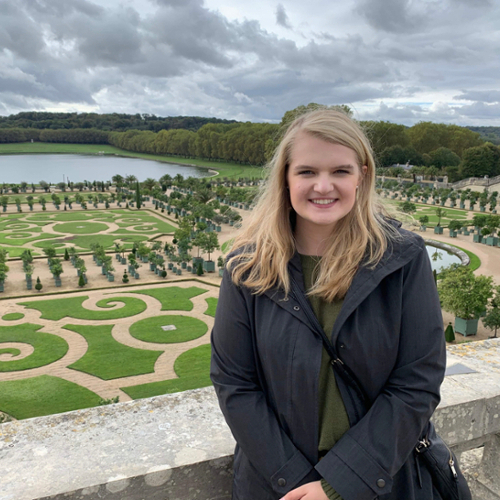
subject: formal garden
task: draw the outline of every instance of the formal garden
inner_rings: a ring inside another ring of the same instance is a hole
[[[250,211],[257,187],[254,179],[223,180],[163,179],[144,182],[115,176],[112,183],[88,183],[54,187],[37,184],[16,189],[11,186],[2,188],[4,208],[0,213],[0,287],[2,311],[0,315],[0,418],[25,418],[196,388],[209,385],[209,332],[213,323],[225,254],[229,251],[240,222]],[[406,213],[408,226],[426,236],[454,243],[470,257],[470,266],[447,270],[436,276],[444,310],[455,317],[455,327],[447,331],[447,341],[468,341],[479,321],[495,334],[500,325],[500,291],[491,278],[476,273],[482,262],[466,241],[490,248],[499,244],[495,238],[499,227],[495,200],[491,200],[488,210],[473,211],[460,207],[441,191],[431,190],[434,195],[426,199],[425,192],[411,187],[379,185],[380,196],[399,214]],[[49,200],[43,201],[45,190],[53,190]],[[23,197],[18,204],[12,200],[13,193]]]
[[[235,182],[220,186],[218,197],[204,185],[195,192],[192,185],[172,185],[152,193],[143,185],[122,183],[118,196],[110,197],[87,193],[91,200],[52,197],[52,202],[38,206],[7,203],[0,215],[0,288],[2,303],[0,318],[0,421],[11,418],[20,419],[201,387],[209,384],[209,335],[216,309],[220,279],[224,266],[223,254],[229,250],[234,230],[239,228],[240,212],[249,211],[246,189],[252,190],[251,181],[246,186]],[[82,190],[92,191],[106,187],[90,184]],[[40,191],[37,184],[31,190]]]
[[[63,412],[118,401],[123,401],[207,386],[210,382],[208,374],[210,353],[208,333],[212,325],[218,294],[218,287],[185,282],[165,286],[143,287],[131,290],[92,292],[69,297],[20,300],[5,300],[1,311],[10,311],[0,316],[0,411],[18,419]]]

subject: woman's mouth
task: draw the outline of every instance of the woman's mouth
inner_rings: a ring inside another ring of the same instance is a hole
[[[310,202],[316,205],[329,205],[335,202],[337,200],[335,199],[311,199]]]

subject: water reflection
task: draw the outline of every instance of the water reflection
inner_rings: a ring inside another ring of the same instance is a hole
[[[439,273],[443,269],[448,267],[453,264],[461,264],[461,259],[454,254],[442,249],[434,247],[426,243],[426,248],[431,261],[432,270],[435,270]]]
[[[173,177],[178,174],[188,177],[205,177],[212,174],[207,169],[135,158],[128,158],[111,156],[59,154],[27,155],[0,155],[0,183],[19,183],[23,181],[37,183],[42,180],[52,183],[66,182],[82,182],[86,180],[106,181],[118,174],[123,176],[132,175],[136,176],[140,182],[148,178],[158,179],[166,174]]]

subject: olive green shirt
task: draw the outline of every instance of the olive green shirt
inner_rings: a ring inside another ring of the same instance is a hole
[[[330,358],[327,352],[323,347],[320,373],[318,394],[319,416],[319,444],[318,448],[320,460],[327,453],[349,428],[349,422],[345,407],[336,382],[330,363]],[[310,302],[314,312],[326,334],[329,335],[342,306],[343,299],[335,300],[330,303],[317,296],[307,296]],[[300,255],[303,273],[304,283],[306,291],[311,289],[317,275],[318,265],[321,258],[312,256]],[[321,483],[324,490],[330,500],[342,500],[339,494],[323,479]]]

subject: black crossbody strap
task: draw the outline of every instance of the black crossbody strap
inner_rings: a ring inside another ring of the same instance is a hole
[[[321,338],[324,346],[331,360],[330,362],[335,372],[339,374],[347,385],[353,389],[364,404],[365,408],[369,408],[367,396],[361,386],[352,372],[338,356],[333,345],[328,338],[325,333],[306,298],[301,292],[293,276],[290,275],[295,297],[301,306],[307,317],[309,322],[313,328],[314,332]]]

